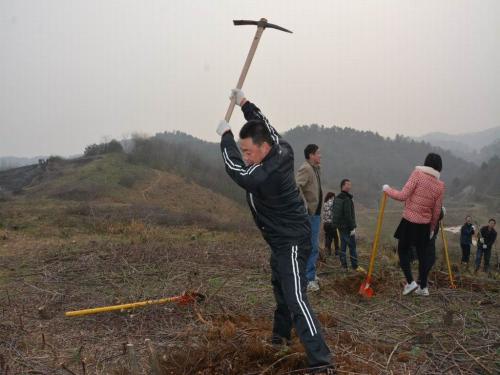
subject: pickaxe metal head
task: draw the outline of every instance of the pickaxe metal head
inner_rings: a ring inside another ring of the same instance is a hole
[[[263,18],[258,21],[246,20],[233,20],[233,24],[236,26],[245,25],[256,25],[257,27],[264,28],[273,28],[286,32],[291,33],[293,32],[289,30],[274,24],[269,23],[268,24],[267,19]]]

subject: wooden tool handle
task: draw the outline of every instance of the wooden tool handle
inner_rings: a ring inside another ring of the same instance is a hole
[[[387,195],[383,191],[377,220],[377,224],[376,229],[374,241],[372,246],[372,250],[369,267],[367,275],[367,282],[370,282],[373,271],[376,256],[377,252],[383,220],[384,214],[387,199]]]
[[[237,84],[236,88],[241,89],[242,87],[250,66],[258,45],[261,37],[265,27],[258,27],[252,43],[244,65]],[[227,110],[225,117],[225,122],[229,122],[236,103],[235,104],[235,99],[232,99]]]

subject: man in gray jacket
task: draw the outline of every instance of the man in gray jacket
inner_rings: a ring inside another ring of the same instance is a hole
[[[304,149],[305,161],[298,171],[297,178],[297,183],[305,202],[311,225],[311,243],[312,249],[311,254],[307,262],[306,271],[306,275],[308,282],[307,290],[313,292],[319,290],[319,281],[316,274],[316,264],[319,253],[319,234],[321,221],[322,195],[320,172],[321,153],[318,146],[314,144],[310,144]]]

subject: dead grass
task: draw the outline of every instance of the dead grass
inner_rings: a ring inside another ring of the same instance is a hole
[[[62,206],[49,200],[34,206],[25,201],[2,203],[0,221],[0,373],[77,374],[134,374],[125,344],[130,343],[135,347],[138,374],[150,373],[152,365],[145,339],[152,341],[161,374],[298,374],[306,365],[303,349],[295,336],[290,347],[275,349],[269,345],[273,303],[267,247],[255,231],[212,230],[202,225],[166,225],[141,217],[142,208],[126,208],[134,214],[126,217],[120,205]],[[411,297],[403,298],[400,293],[401,274],[397,268],[395,256],[389,244],[381,251],[373,286],[377,295],[369,301],[356,294],[363,277],[355,273],[341,274],[337,258],[330,258],[319,266],[322,290],[310,297],[329,344],[335,354],[339,374],[481,374],[498,371],[500,324],[498,320],[499,281],[466,273],[455,275],[459,289],[450,289],[445,270],[438,263],[430,278],[431,297],[425,298]],[[150,299],[179,294],[186,290],[198,290],[208,297],[202,305],[192,306],[163,305],[142,309],[77,318],[65,318],[63,313],[68,310]],[[360,246],[362,265],[367,266],[369,239]]]

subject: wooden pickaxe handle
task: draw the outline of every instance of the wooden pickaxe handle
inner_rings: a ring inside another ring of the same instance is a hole
[[[239,78],[236,88],[241,89],[249,69],[259,43],[261,37],[265,27],[258,27],[256,32],[248,54],[244,65]],[[235,99],[233,98],[230,103],[225,116],[225,121],[229,122],[235,106]],[[264,21],[268,20],[262,19]]]

